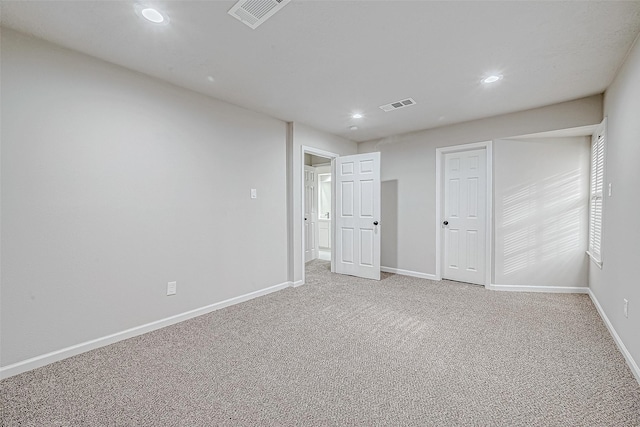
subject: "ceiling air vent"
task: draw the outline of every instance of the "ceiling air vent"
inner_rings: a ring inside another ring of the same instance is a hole
[[[291,1],[289,0],[239,0],[228,12],[230,15],[241,21],[253,29],[255,29],[288,3]]]
[[[381,109],[386,112],[414,105],[416,104],[416,101],[412,98],[409,98],[402,100],[390,103],[390,104],[383,105],[379,107]]]

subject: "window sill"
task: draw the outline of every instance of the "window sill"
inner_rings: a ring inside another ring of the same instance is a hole
[[[587,251],[586,252],[586,253],[594,264],[600,269],[602,269],[603,264],[602,261],[597,259],[591,252]]]

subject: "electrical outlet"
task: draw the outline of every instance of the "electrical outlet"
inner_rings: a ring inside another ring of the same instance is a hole
[[[251,189],[250,191],[250,195],[252,199],[256,199],[257,197],[257,189]]]
[[[624,299],[624,307],[623,305],[624,317],[627,318],[628,318],[628,300],[626,299]]]
[[[175,281],[171,282],[168,282],[167,287],[167,296],[175,295],[177,290],[177,282]]]

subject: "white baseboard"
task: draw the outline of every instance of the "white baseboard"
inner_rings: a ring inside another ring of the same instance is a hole
[[[632,373],[639,384],[640,384],[640,369],[630,353],[620,338],[612,324],[608,318],[599,302],[590,288],[588,293],[599,314],[619,349],[623,355]]]
[[[406,270],[382,266],[380,269],[382,272],[386,272],[396,274],[425,279],[433,280],[437,280],[435,275],[433,274],[424,273]]]
[[[492,284],[484,288],[497,291],[524,292],[531,292],[554,293],[570,293],[585,294],[589,293],[589,287],[566,287],[544,286],[511,285],[500,285]]]
[[[67,358],[126,339],[146,333],[233,305],[261,296],[284,289],[293,285],[291,281],[276,285],[192,310],[106,336],[58,350],[9,365],[0,368],[0,379],[4,379],[18,374],[44,366]]]
[[[303,281],[301,280],[299,280],[294,282],[290,285],[293,287],[298,287],[302,285],[303,285]]]

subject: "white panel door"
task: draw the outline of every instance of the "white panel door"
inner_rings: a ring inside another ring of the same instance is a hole
[[[305,243],[305,262],[318,258],[319,252],[317,245],[317,207],[318,201],[316,175],[315,167],[305,165],[305,185],[304,189],[305,201],[304,217]]]
[[[443,278],[475,284],[485,284],[486,230],[486,149],[482,149],[445,154],[444,189],[444,213],[442,225],[444,232],[444,261]]]
[[[335,227],[335,272],[338,273],[379,280],[380,274],[380,152],[338,157],[335,163],[335,200],[336,204]]]

